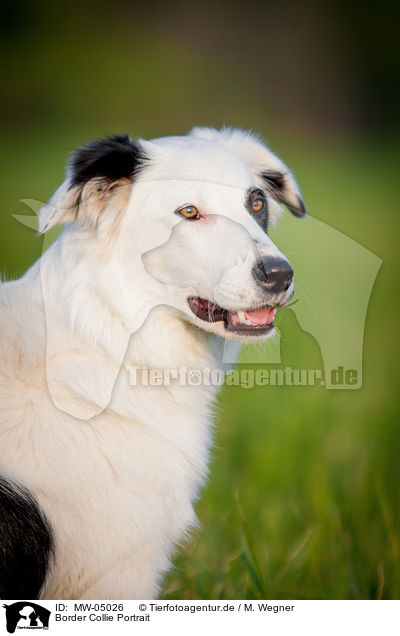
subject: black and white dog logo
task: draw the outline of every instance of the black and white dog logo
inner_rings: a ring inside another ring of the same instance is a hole
[[[49,619],[51,612],[47,609],[37,604],[26,601],[20,601],[9,605],[5,604],[3,606],[6,611],[6,625],[8,633],[14,633],[16,629],[48,629]]]

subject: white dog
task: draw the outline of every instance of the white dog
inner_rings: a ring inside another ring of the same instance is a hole
[[[290,170],[255,135],[238,130],[198,128],[186,136],[134,141],[125,135],[86,144],[72,155],[65,181],[38,215],[40,233],[59,223],[66,224],[62,234],[20,280],[1,284],[0,457],[0,598],[64,598],[126,599],[155,597],[174,549],[196,521],[193,506],[206,475],[211,435],[211,409],[217,388],[209,385],[184,385],[176,381],[132,384],[132,368],[157,370],[223,368],[224,339],[255,342],[272,334],[275,310],[286,303],[293,292],[293,270],[267,235],[268,223],[275,222],[283,202],[297,217],[306,214],[299,190]]]

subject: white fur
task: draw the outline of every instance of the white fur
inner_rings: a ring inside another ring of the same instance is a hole
[[[59,222],[68,223],[58,239],[20,280],[1,284],[0,457],[2,473],[26,486],[37,498],[51,524],[55,538],[55,558],[43,594],[43,598],[150,598],[156,595],[174,548],[196,522],[193,504],[205,479],[211,438],[211,417],[216,388],[211,386],[129,386],[129,366],[142,366],[159,369],[221,367],[225,333],[223,325],[204,323],[190,312],[186,300],[191,291],[233,311],[254,307],[267,300],[250,274],[257,255],[281,253],[244,208],[244,193],[250,186],[261,185],[257,170],[287,167],[253,136],[236,130],[196,129],[191,135],[140,142],[151,161],[130,185],[126,180],[112,188],[88,184],[79,211],[72,209],[70,175],[42,211],[40,221],[41,232]],[[173,213],[178,207],[190,203],[198,206],[208,218],[190,223]],[[299,193],[293,177],[288,198]],[[279,205],[269,199],[273,217],[278,214]]]

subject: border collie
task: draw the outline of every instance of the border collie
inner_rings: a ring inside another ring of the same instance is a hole
[[[212,428],[212,408],[218,388],[206,383],[191,385],[176,381],[132,384],[130,369],[224,369],[224,342],[258,342],[272,335],[275,311],[287,303],[293,292],[293,272],[288,260],[268,237],[268,226],[279,217],[281,202],[298,218],[306,213],[297,183],[286,165],[254,134],[235,129],[194,128],[188,135],[133,141],[127,134],[90,142],[73,153],[63,183],[39,213],[40,234],[59,224],[66,225],[57,239],[21,279],[0,284],[1,335],[0,340],[0,598],[37,598],[72,599],[143,599],[156,597],[173,551],[197,521],[193,506],[206,475]]]

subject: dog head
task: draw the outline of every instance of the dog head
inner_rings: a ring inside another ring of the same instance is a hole
[[[253,134],[234,129],[195,128],[187,135],[134,142],[127,136],[118,136],[87,144],[73,154],[65,181],[40,214],[40,231],[44,232],[58,222],[70,223],[73,230],[93,239],[104,261],[111,263],[116,287],[128,291],[126,313],[134,309],[138,286],[152,306],[167,304],[186,321],[224,337],[246,341],[264,338],[271,334],[276,310],[287,303],[293,292],[293,272],[289,262],[269,237],[268,229],[279,217],[282,202],[297,217],[305,216],[305,209],[297,183],[286,165]]]

